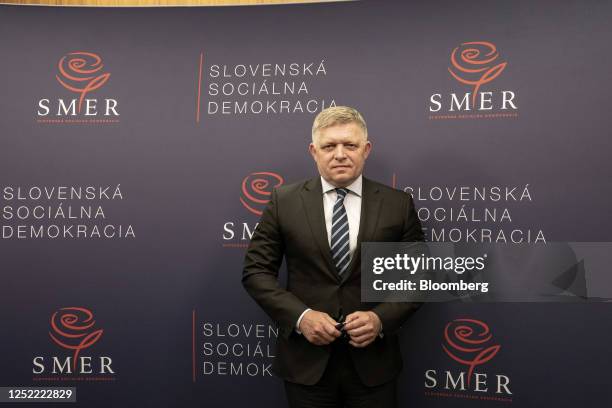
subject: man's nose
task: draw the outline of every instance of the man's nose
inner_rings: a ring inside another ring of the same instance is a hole
[[[346,158],[344,147],[340,144],[338,145],[337,145],[334,151],[334,158],[340,160]]]

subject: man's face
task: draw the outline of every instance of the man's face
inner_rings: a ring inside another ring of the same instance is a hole
[[[356,123],[348,123],[328,127],[318,131],[314,143],[310,143],[309,150],[317,165],[318,170],[321,176],[328,182],[336,187],[345,187],[349,185],[361,175],[365,161],[368,156],[372,146],[370,142],[365,140],[365,136],[363,131]]]

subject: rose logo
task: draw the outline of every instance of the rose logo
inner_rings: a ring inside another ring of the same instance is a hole
[[[493,43],[482,41],[464,43],[454,49],[451,55],[451,62],[452,66],[447,69],[457,81],[474,87],[472,97],[472,105],[474,106],[479,88],[484,84],[491,82],[500,75],[507,65],[507,62],[498,63],[499,54]]]
[[[261,216],[263,213],[263,209],[269,201],[273,189],[282,185],[284,182],[283,178],[278,174],[270,172],[255,172],[244,178],[242,185],[242,193],[240,200],[243,205],[246,209],[254,214]]]
[[[64,56],[59,60],[58,67],[60,75],[56,75],[56,79],[67,89],[80,95],[78,107],[78,112],[81,112],[82,102],[87,94],[102,87],[108,80],[111,74],[101,72],[104,66],[100,57],[96,54],[88,52],[79,52],[70,53]]]
[[[94,330],[95,320],[93,320],[93,315],[91,311],[87,309],[78,307],[64,307],[52,314],[50,321],[52,331],[49,334],[52,340],[61,347],[74,351],[73,360],[73,370],[76,370],[76,362],[80,351],[91,346],[97,342],[103,333],[103,329]]]
[[[481,321],[472,319],[457,319],[447,324],[444,331],[444,338],[445,342],[442,346],[445,352],[454,360],[469,367],[468,376],[468,387],[475,367],[485,363],[492,359],[499,351],[501,345],[496,345],[488,344],[492,337],[488,325]]]

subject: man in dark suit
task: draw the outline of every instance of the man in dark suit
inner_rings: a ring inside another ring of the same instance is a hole
[[[423,234],[411,197],[407,194],[362,177],[363,167],[373,145],[368,141],[366,124],[360,113],[350,107],[332,107],[323,111],[315,118],[309,150],[316,163],[320,177],[275,189],[253,236],[246,255],[242,281],[247,291],[279,326],[276,357],[273,364],[273,371],[284,380],[290,407],[396,407],[396,379],[402,365],[397,333],[401,325],[419,307],[417,303],[365,303],[361,301],[360,243],[376,241],[402,242],[423,241]],[[278,284],[278,273],[284,256],[288,273],[286,289]]]

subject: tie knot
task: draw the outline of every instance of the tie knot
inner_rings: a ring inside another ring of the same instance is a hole
[[[339,200],[343,200],[346,196],[348,193],[348,189],[344,188],[338,188],[334,189],[336,190],[338,196],[337,199]]]

